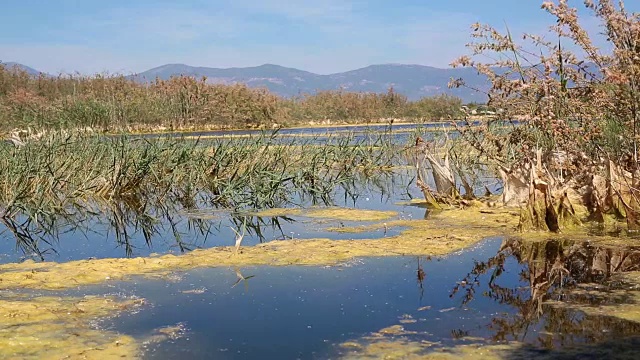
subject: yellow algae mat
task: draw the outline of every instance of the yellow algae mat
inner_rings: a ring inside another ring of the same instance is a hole
[[[98,330],[90,326],[90,321],[99,318],[114,315],[126,310],[139,306],[142,300],[122,300],[109,297],[55,297],[51,296],[31,298],[29,299],[16,296],[4,296],[0,303],[0,357],[20,359],[57,359],[73,358],[82,359],[111,359],[134,358],[139,352],[138,345],[133,338],[108,331]]]

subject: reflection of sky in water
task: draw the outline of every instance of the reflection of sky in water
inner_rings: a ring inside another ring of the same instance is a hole
[[[280,267],[256,266],[236,268],[199,269],[176,274],[175,281],[135,279],[130,282],[120,282],[92,290],[144,297],[150,304],[140,311],[103,322],[102,326],[142,339],[157,328],[183,323],[188,330],[184,338],[147,346],[146,357],[152,359],[170,359],[182,357],[192,359],[255,359],[334,358],[346,350],[335,345],[348,341],[365,342],[362,338],[389,326],[401,325],[408,331],[417,333],[404,336],[414,341],[439,342],[435,347],[462,344],[477,340],[458,338],[459,333],[469,337],[490,339],[498,334],[501,321],[521,323],[522,315],[511,303],[501,303],[483,294],[490,290],[488,283],[494,272],[490,271],[478,278],[474,299],[463,306],[464,290],[450,297],[453,287],[472,270],[475,261],[486,261],[497,253],[502,239],[494,238],[466,250],[442,258],[406,257],[368,258],[333,267],[310,267],[294,266]],[[615,319],[608,322],[595,318],[587,323],[585,314],[570,310],[549,311],[544,315],[506,335],[506,340],[516,340],[539,345],[538,338],[548,336],[547,331],[555,333],[553,341],[564,346],[629,335],[640,331],[640,325]],[[510,256],[504,264],[504,271],[494,283],[520,296],[523,301],[529,299],[529,283],[520,279],[519,272],[528,269]],[[422,290],[416,278],[419,260],[426,275]],[[238,274],[250,279],[237,284]],[[408,316],[416,322],[401,323]]]
[[[149,358],[168,359],[183,357],[191,359],[272,358],[328,358],[334,350],[334,344],[358,338],[388,326],[399,324],[399,319],[405,314],[412,315],[419,322],[404,325],[405,329],[429,333],[428,340],[452,341],[451,331],[459,329],[471,330],[476,336],[486,334],[484,327],[490,319],[489,315],[499,310],[491,300],[479,299],[465,309],[449,310],[460,305],[460,298],[449,299],[449,294],[456,282],[465,276],[473,264],[472,259],[485,259],[497,252],[500,242],[499,238],[463,253],[429,261],[420,258],[426,276],[422,292],[416,279],[418,257],[370,258],[335,267],[302,267],[298,266],[276,267],[247,267],[238,269],[244,277],[253,277],[232,287],[238,277],[233,269],[221,268],[188,271],[178,282],[140,280],[127,283],[118,283],[110,290],[123,294],[134,294],[149,300],[150,305],[141,311],[108,321],[105,326],[135,336],[143,337],[153,329],[184,322],[189,331],[184,338],[152,346],[147,354]],[[203,294],[182,293],[194,289],[207,289]],[[508,280],[517,283],[517,276],[510,276]],[[424,306],[432,306],[429,310],[417,311]]]

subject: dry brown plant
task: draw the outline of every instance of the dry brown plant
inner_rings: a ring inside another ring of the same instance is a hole
[[[505,184],[503,199],[505,203],[526,205],[523,211],[522,226],[560,231],[564,214],[575,224],[575,217],[603,219],[603,213],[617,213],[629,219],[630,230],[639,217],[638,185],[640,173],[638,163],[638,132],[640,104],[640,14],[626,12],[624,1],[586,0],[583,5],[602,25],[605,47],[596,46],[598,35],[587,31],[580,21],[578,9],[567,0],[543,1],[541,7],[556,20],[545,36],[525,34],[516,39],[508,29],[504,33],[491,26],[479,24],[472,25],[471,55],[458,58],[452,65],[473,67],[490,80],[489,106],[499,109],[502,121],[522,120],[508,131],[494,131],[491,120],[476,127],[461,127],[462,138],[476,149],[482,157],[491,161],[499,172]],[[583,206],[589,214],[582,217],[576,206]],[[451,86],[464,86],[463,79],[455,79]],[[597,184],[598,176],[605,180]]]

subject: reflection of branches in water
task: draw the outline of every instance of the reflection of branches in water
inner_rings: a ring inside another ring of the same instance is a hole
[[[11,206],[11,209],[0,211],[0,224],[5,228],[0,231],[0,235],[10,234],[16,241],[16,248],[20,251],[28,258],[34,257],[40,260],[44,260],[46,254],[57,254],[54,246],[54,242],[63,231],[61,229],[73,227],[83,220],[81,214],[72,211],[73,209],[66,211],[61,211],[57,214],[52,214],[40,211],[35,211],[27,212],[24,208]],[[22,215],[24,213],[31,213],[31,216]],[[42,248],[42,244],[48,248]]]
[[[111,206],[108,221],[115,234],[117,244],[123,246],[127,257],[133,256],[135,234],[142,233],[146,246],[151,248],[153,238],[168,226],[175,242],[175,246],[182,252],[191,251],[198,246],[194,243],[188,243],[183,240],[184,233],[179,229],[182,218],[177,216],[179,210],[176,203],[169,202],[152,206],[147,202],[136,201],[134,197],[124,201],[116,202]],[[206,239],[211,232],[211,224],[204,219],[188,218],[187,223],[187,229],[190,234],[197,233]]]
[[[167,232],[171,235],[175,247],[181,252],[186,252],[203,246],[214,231],[222,231],[231,221],[231,226],[240,229],[242,222],[246,221],[247,234],[258,238],[260,242],[267,241],[263,229],[268,228],[276,230],[282,238],[286,238],[281,222],[294,222],[295,220],[286,216],[278,217],[265,217],[249,216],[244,213],[232,213],[230,217],[219,220],[215,218],[182,217],[180,204],[170,201],[152,204],[150,200],[142,201],[134,195],[107,204],[93,204],[93,208],[75,212],[61,212],[57,214],[46,214],[30,217],[8,214],[0,217],[1,231],[15,238],[17,246],[25,255],[44,261],[47,254],[56,253],[55,246],[60,236],[67,232],[72,232],[93,233],[103,236],[114,236],[117,246],[123,248],[125,256],[131,257],[140,246],[137,242],[140,235],[144,241],[142,245],[151,248],[153,239]],[[102,234],[97,224],[106,225],[106,234]],[[185,241],[186,237],[192,240]]]
[[[359,176],[351,177],[340,183],[340,190],[342,194],[344,204],[348,206],[356,206],[363,192],[363,189],[367,189],[370,192],[379,193],[381,202],[383,203],[393,200],[393,194],[400,192],[406,193],[407,198],[411,199],[412,197],[409,191],[409,187],[415,178],[410,175],[397,172],[380,172],[377,176],[373,177],[363,176]],[[332,204],[324,204],[327,205],[334,205]]]
[[[469,336],[469,331],[467,331],[460,329],[455,329],[451,331],[451,334],[452,338],[457,339],[462,339]]]
[[[2,236],[6,231],[12,234],[16,240],[16,246],[25,256],[29,257],[36,256],[39,260],[44,260],[44,255],[50,252],[55,252],[55,249],[53,248],[46,230],[39,230],[33,231],[31,217],[23,221],[17,221],[13,218],[8,216],[0,217],[0,221],[6,229],[0,233]],[[42,250],[40,245],[40,241],[52,247]]]
[[[416,279],[419,285],[420,289],[420,301],[422,301],[424,293],[424,281],[426,278],[426,274],[420,261],[420,257],[418,257],[417,260],[417,264]],[[424,261],[428,261],[432,258],[428,257]]]
[[[236,213],[231,215],[230,220],[237,231],[242,228],[246,229],[246,234],[257,237],[260,243],[263,243],[267,239],[263,233],[263,229],[268,228],[275,230],[277,229],[283,239],[287,237],[286,236],[282,227],[281,221],[284,221],[288,223],[292,223],[296,221],[288,216],[270,217],[251,216],[249,215]]]
[[[513,339],[523,340],[528,336],[531,327],[536,325],[544,315],[544,335],[538,335],[537,340],[540,345],[550,347],[557,343],[574,343],[578,341],[592,341],[617,334],[630,334],[640,331],[640,324],[607,317],[602,318],[588,317],[579,312],[564,308],[551,307],[543,302],[551,297],[563,298],[566,289],[580,283],[604,281],[615,272],[632,271],[640,268],[640,249],[630,247],[618,249],[595,247],[587,243],[551,240],[543,242],[526,243],[514,238],[505,240],[498,254],[484,262],[476,262],[471,272],[452,289],[451,297],[461,290],[466,290],[461,303],[466,304],[473,300],[483,275],[490,275],[487,291],[482,294],[500,303],[512,306],[517,312],[512,316],[506,315],[495,317],[489,327],[494,332],[493,339],[498,342]],[[499,277],[505,272],[505,263],[510,258],[514,259],[523,267],[519,274],[520,281],[525,282],[529,286],[504,287],[498,284]],[[603,334],[602,329],[607,329],[608,333]]]
[[[122,201],[120,202],[114,202],[109,209],[110,213],[108,217],[108,221],[111,225],[109,229],[114,231],[117,244],[124,247],[126,256],[129,257],[133,255],[132,235],[130,231],[132,223],[135,234],[137,229],[141,229],[147,245],[151,245],[151,239],[154,232],[154,228],[150,221],[150,216],[146,214],[145,209],[132,202]]]
[[[228,231],[229,224],[238,230],[244,220],[248,235],[256,237],[260,242],[266,241],[265,229],[272,229],[278,234],[277,239],[284,239],[288,237],[281,226],[296,221],[288,217],[256,217],[247,215],[248,210],[295,205],[316,204],[335,205],[334,200],[338,193],[345,195],[345,203],[351,201],[355,204],[363,193],[377,190],[382,197],[390,198],[398,181],[397,177],[390,172],[381,171],[372,176],[365,174],[354,176],[353,169],[340,169],[323,170],[325,175],[312,174],[306,181],[303,174],[288,182],[287,196],[267,196],[258,198],[244,195],[226,202],[220,201],[219,196],[233,196],[227,193],[217,195],[213,192],[201,192],[197,189],[188,187],[172,188],[156,193],[150,188],[133,188],[101,200],[73,203],[71,213],[59,209],[54,213],[42,213],[37,204],[30,209],[18,204],[12,204],[5,209],[0,209],[0,231],[14,237],[19,249],[24,253],[44,261],[47,254],[55,252],[56,243],[64,230],[71,232],[92,233],[114,237],[117,247],[123,248],[125,256],[131,257],[141,245],[150,248],[153,240],[166,232],[170,233],[175,248],[182,253],[202,246],[213,231]],[[231,216],[227,218],[181,216],[185,213],[197,213],[200,209],[212,207],[230,211]]]
[[[231,287],[232,288],[233,288],[238,285],[241,281],[244,282],[245,288],[245,292],[248,288],[248,282],[247,280],[252,278],[256,276],[254,275],[246,276],[246,277],[241,273],[240,269],[236,268],[234,269],[237,279]]]
[[[457,292],[464,288],[465,294],[462,303],[464,305],[471,301],[475,296],[475,290],[476,286],[480,285],[479,278],[491,270],[491,277],[488,285],[493,287],[493,283],[504,271],[504,263],[507,257],[504,253],[500,252],[494,257],[485,262],[474,261],[474,268],[465,278],[465,279],[457,283],[451,292],[450,297],[454,297]]]

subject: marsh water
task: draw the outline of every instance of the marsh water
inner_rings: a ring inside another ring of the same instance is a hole
[[[141,310],[98,322],[97,327],[134,336],[144,342],[144,357],[151,359],[173,359],[181,357],[192,359],[322,359],[358,356],[367,346],[381,342],[412,342],[423,346],[417,354],[426,355],[434,351],[446,352],[452,346],[468,344],[491,344],[518,341],[523,347],[513,350],[512,358],[529,357],[606,341],[632,341],[623,345],[632,348],[639,342],[640,323],[602,315],[588,315],[578,310],[553,306],[541,300],[570,300],[565,290],[583,282],[595,287],[602,278],[591,278],[597,267],[582,256],[586,253],[595,254],[603,250],[582,244],[566,258],[567,274],[562,283],[547,294],[536,296],[533,292],[536,277],[547,279],[549,264],[555,262],[555,250],[576,245],[552,241],[540,245],[548,257],[534,263],[527,260],[526,250],[517,239],[487,238],[473,247],[442,257],[403,256],[357,259],[333,266],[247,266],[200,269],[173,273],[154,280],[138,277],[105,285],[84,287],[64,294],[69,295],[116,295],[122,297],[142,297],[148,302]],[[621,249],[623,261],[612,265],[621,271],[638,270],[640,248]],[[625,299],[590,297],[571,299],[589,305],[614,304]],[[156,330],[175,327],[176,333],[163,341],[148,340]]]
[[[200,248],[235,245],[235,230],[240,229],[245,222],[246,229],[242,245],[249,246],[268,241],[305,238],[362,239],[397,235],[401,229],[375,230],[356,233],[342,233],[325,229],[364,224],[356,219],[313,219],[296,215],[288,215],[261,217],[253,215],[249,212],[235,212],[229,209],[202,207],[196,210],[187,210],[169,205],[151,210],[151,215],[139,216],[127,208],[127,204],[120,204],[122,208],[70,220],[62,219],[55,231],[44,231],[40,229],[25,229],[21,231],[33,231],[32,238],[38,247],[38,251],[29,251],[30,247],[25,246],[23,238],[15,237],[13,232],[0,224],[3,240],[0,244],[0,263],[31,260],[64,261],[100,258],[146,256],[153,254],[173,253],[177,254]],[[314,203],[306,199],[293,199],[304,208],[348,207],[375,210],[397,210],[399,219],[423,218],[427,212],[423,206],[410,204],[410,200],[421,197],[419,191],[407,185],[412,179],[408,171],[402,170],[383,176],[373,183],[365,179],[347,191],[343,188],[336,188],[330,196],[330,201]]]
[[[208,268],[174,272],[155,279],[139,277],[60,292],[38,292],[39,295],[110,295],[144,298],[147,303],[140,310],[97,322],[94,326],[133,336],[144,343],[144,358],[171,359],[182,357],[192,359],[316,359],[369,356],[368,346],[383,342],[420,345],[419,356],[435,351],[446,352],[453,346],[468,344],[493,344],[517,341],[523,346],[509,355],[516,357],[546,354],[574,346],[631,338],[635,347],[640,331],[640,323],[602,315],[590,315],[575,309],[554,306],[548,301],[565,300],[572,296],[566,290],[576,286],[597,286],[607,281],[610,273],[640,270],[640,248],[631,246],[611,252],[588,244],[552,240],[540,243],[534,249],[515,238],[496,237],[483,240],[473,247],[442,257],[397,256],[357,259],[330,266],[248,266]],[[251,213],[204,207],[189,211],[168,205],[156,210],[153,217],[141,217],[124,209],[119,213],[98,213],[62,224],[55,231],[36,235],[38,253],[29,252],[5,225],[0,246],[0,264],[27,260],[64,262],[79,259],[145,256],[170,253],[179,254],[199,248],[234,245],[234,233],[243,222],[247,232],[242,245],[250,246],[275,240],[327,238],[337,241],[349,239],[372,239],[398,235],[403,228],[369,230],[357,233],[334,231],[342,227],[367,224],[356,219],[318,219],[297,215],[259,216]],[[305,208],[334,206],[397,211],[396,219],[429,219],[429,210],[410,201],[422,197],[410,168],[400,167],[385,175],[357,180],[349,187],[337,187],[330,196],[330,201],[318,202],[301,197],[292,201]],[[563,256],[565,275],[543,295],[534,291],[542,280],[551,278],[560,252]],[[579,303],[605,305],[626,299],[586,297],[572,299]],[[172,326],[176,331],[161,341],[148,340],[155,330]],[[406,142],[414,128],[399,128],[394,141]],[[531,253],[538,254],[533,262]]]

